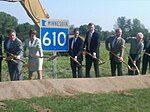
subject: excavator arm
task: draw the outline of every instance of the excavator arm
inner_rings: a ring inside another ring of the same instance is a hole
[[[0,0],[0,1],[15,2],[20,2],[23,7],[27,13],[28,15],[37,26],[40,27],[40,19],[43,18],[49,18],[48,12],[47,14],[46,12],[43,8],[39,0]]]
[[[47,14],[46,12],[43,8],[39,0],[23,0],[19,2],[21,3],[21,4],[26,11],[28,15],[39,28],[40,26],[40,19],[43,18],[49,18],[48,12]]]

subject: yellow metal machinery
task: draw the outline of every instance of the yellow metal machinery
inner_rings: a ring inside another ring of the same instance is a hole
[[[40,19],[43,18],[49,18],[48,12],[47,14],[46,12],[43,8],[39,0],[23,0],[19,2],[21,3],[21,4],[24,8],[29,16],[38,27],[40,26]]]
[[[15,2],[20,2],[23,7],[26,11],[28,15],[39,28],[40,26],[40,19],[43,18],[49,18],[49,15],[48,14],[44,9],[41,4],[39,0],[0,0],[0,1]]]

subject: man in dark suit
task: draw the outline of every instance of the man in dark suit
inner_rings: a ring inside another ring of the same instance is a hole
[[[142,74],[145,75],[148,67],[148,63],[149,65],[149,71],[150,69],[150,38],[146,41],[144,41],[144,49],[145,51],[143,56],[142,65]]]
[[[3,37],[1,31],[0,33],[0,83],[2,80],[2,75],[1,70],[2,72],[1,68],[2,70],[2,59],[3,61],[2,54],[2,43]]]
[[[122,35],[122,30],[119,28],[115,30],[116,35],[114,36],[112,36],[106,39],[105,42],[106,50],[107,50],[109,51],[110,59],[111,72],[112,76],[116,76],[116,70],[117,68],[118,76],[122,75],[122,64],[123,58],[124,48],[125,40],[121,37]]]
[[[8,37],[6,37],[4,44],[4,49],[7,56],[7,60],[6,58],[7,62],[9,71],[11,81],[20,80],[21,80],[22,77],[21,76],[22,62],[20,61],[23,57],[23,48],[21,40],[16,37],[16,31],[12,29],[13,30],[9,30],[8,33]]]
[[[100,40],[98,33],[95,31],[95,25],[93,23],[89,23],[88,26],[89,31],[86,33],[85,41],[84,43],[84,47],[86,47],[85,50],[86,55],[85,53],[86,63],[86,76],[87,78],[90,77],[90,70],[93,62],[94,64],[95,76],[97,77],[101,76],[99,74],[99,61],[95,58],[99,58],[99,54]]]
[[[82,76],[82,68],[83,54],[83,42],[84,44],[83,40],[79,37],[79,30],[80,29],[76,28],[74,30],[74,37],[70,38],[69,41],[69,50],[70,60],[71,66],[73,77],[74,78],[79,77],[80,79]],[[76,74],[76,69],[78,69],[78,76]],[[80,63],[77,63],[78,62]]]
[[[142,62],[142,75],[145,75],[147,71],[147,68],[149,67],[148,71],[149,70],[150,72],[150,36],[149,38],[148,36],[147,40],[144,41],[144,50],[143,48],[144,52]],[[149,66],[148,66],[148,65],[149,65]]]

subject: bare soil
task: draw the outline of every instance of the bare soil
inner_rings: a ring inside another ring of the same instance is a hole
[[[111,77],[91,78],[84,78],[58,79],[51,79],[35,80],[27,81],[29,80],[21,81],[16,81],[4,82],[0,82],[0,100],[11,99],[15,99],[36,97],[46,96],[55,95],[72,95],[80,93],[104,93],[114,91],[120,92],[122,94],[129,95],[133,96],[128,92],[127,91],[131,89],[135,89],[150,88],[150,76],[148,75],[144,75],[146,76],[129,76]],[[0,108],[2,108],[2,106],[0,103]]]

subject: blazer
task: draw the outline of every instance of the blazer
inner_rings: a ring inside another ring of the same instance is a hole
[[[2,44],[3,36],[1,34],[0,39],[0,55],[2,56],[3,55],[2,52]],[[0,57],[0,61],[4,58]]]
[[[8,48],[8,45],[9,39],[7,36],[4,42],[4,49],[6,53],[7,56],[10,56],[11,54],[19,56],[22,58],[23,58],[23,48],[21,40],[17,38],[14,40],[10,48]]]
[[[96,53],[96,57],[99,58],[100,57],[99,52],[100,42],[100,38],[97,32],[94,31],[94,32],[91,39],[90,46],[90,50],[88,50],[88,42],[89,32],[86,33],[85,42],[84,43],[84,47],[86,47],[86,51],[87,51],[92,54],[93,54],[94,51]]]
[[[119,37],[117,39],[114,45],[113,44],[114,39],[116,39],[116,37],[114,36],[110,36],[112,37],[108,37],[105,41],[106,50],[110,51],[109,56],[110,54],[110,60],[113,59],[115,59],[115,61],[119,61],[118,58],[111,53],[112,52],[118,56],[121,57],[123,57],[124,52],[124,48],[123,47],[125,44],[125,40],[123,38]]]
[[[134,55],[135,56],[134,61],[136,61],[140,59],[141,58],[141,54],[143,50],[144,46],[144,45],[142,41],[138,42],[138,41],[136,37],[128,37],[125,39],[126,43],[130,43],[130,48],[129,55]]]
[[[148,41],[144,41],[144,49],[142,49],[146,51],[144,52],[150,53],[150,46],[149,42],[150,42],[150,40]],[[148,44],[149,44],[149,45],[148,45]]]
[[[73,37],[69,39],[69,55],[73,57],[77,56],[77,59],[82,61],[83,59],[83,44],[84,44],[83,40],[79,37],[77,39],[74,43],[73,45],[73,49],[71,48],[72,44],[73,40],[74,42],[74,37]]]

